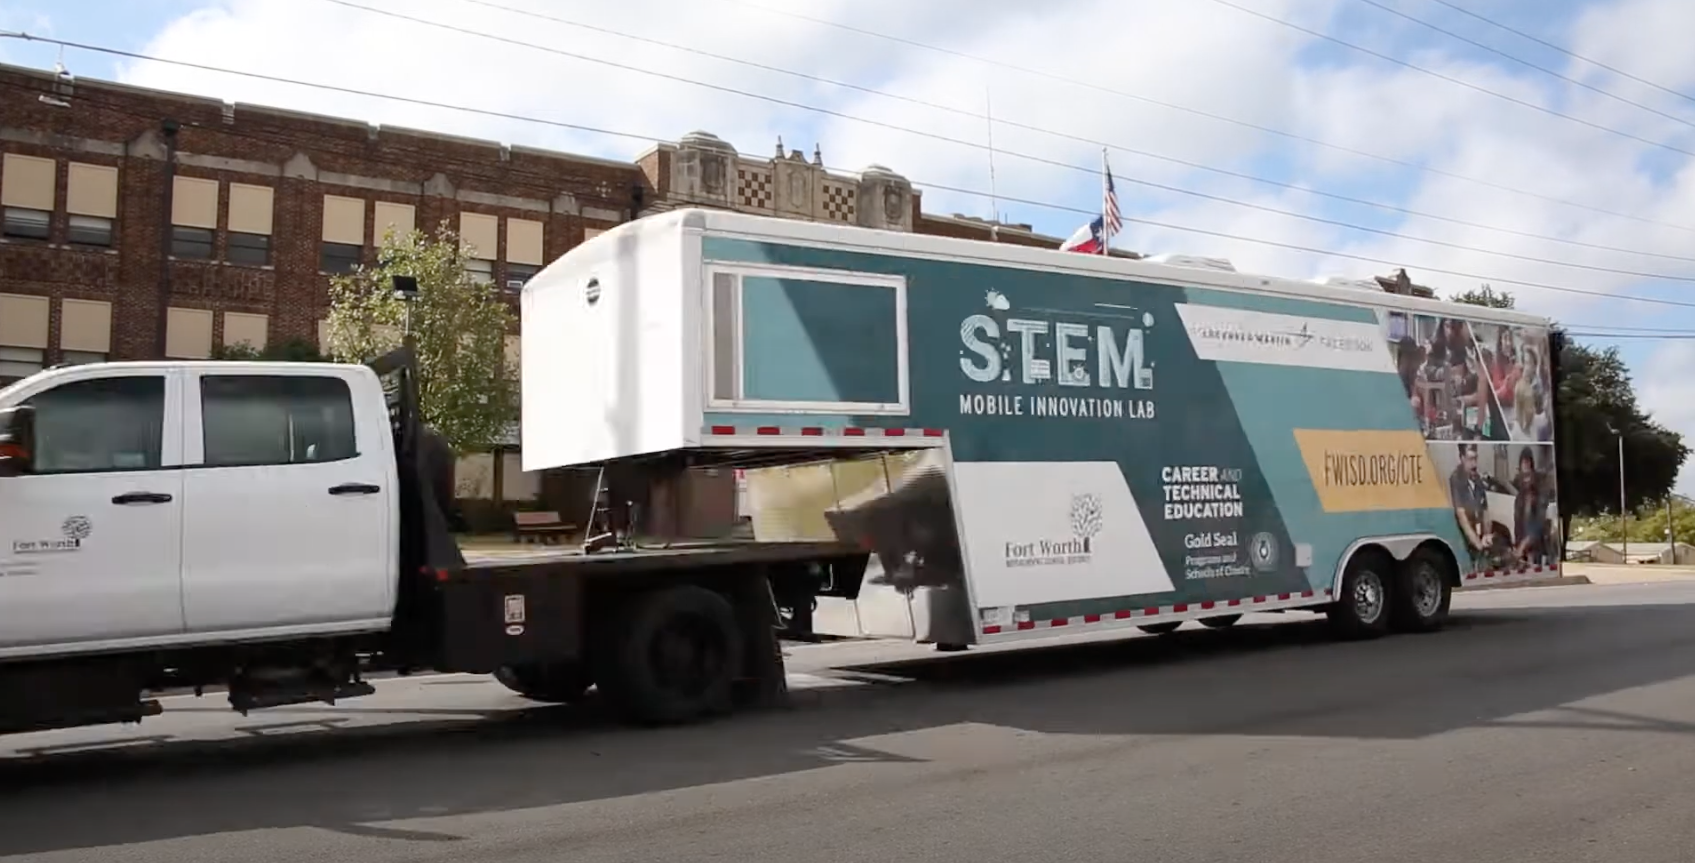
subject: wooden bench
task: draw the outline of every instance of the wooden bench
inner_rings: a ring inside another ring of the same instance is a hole
[[[555,544],[561,542],[567,534],[576,529],[576,525],[564,523],[557,512],[546,511],[540,512],[520,511],[513,513],[514,529],[514,540],[519,543],[534,541],[546,544]]]

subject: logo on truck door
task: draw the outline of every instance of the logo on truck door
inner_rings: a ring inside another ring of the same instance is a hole
[[[77,515],[66,518],[61,525],[61,537],[49,539],[25,540],[15,540],[12,544],[12,552],[19,554],[27,554],[73,552],[80,550],[83,542],[92,535],[92,521],[86,516]]]

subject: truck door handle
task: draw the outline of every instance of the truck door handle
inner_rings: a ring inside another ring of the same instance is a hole
[[[146,504],[158,504],[171,502],[173,498],[171,494],[148,492],[131,492],[115,496],[111,500],[114,505]]]
[[[380,492],[380,486],[362,483],[345,483],[332,487],[328,490],[331,495],[374,494]]]

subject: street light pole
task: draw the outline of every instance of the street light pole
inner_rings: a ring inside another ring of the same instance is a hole
[[[1619,487],[1621,510],[1621,534],[1622,552],[1628,564],[1628,512],[1626,502],[1625,466],[1624,455],[1624,437],[1622,433],[1617,433],[1618,439]]]

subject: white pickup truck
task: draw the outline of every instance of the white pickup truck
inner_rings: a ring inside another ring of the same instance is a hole
[[[369,366],[284,363],[154,362],[83,365],[48,370],[0,390],[0,732],[141,719],[161,709],[149,693],[175,687],[225,687],[236,710],[342,698],[371,691],[362,676],[374,670],[495,672],[511,688],[543,700],[572,701],[594,684],[634,721],[677,721],[724,709],[740,681],[766,696],[780,691],[783,668],[771,634],[781,618],[771,599],[835,566],[864,567],[865,551],[824,543],[718,543],[660,550],[566,551],[466,562],[452,539],[420,456],[425,432],[416,417],[411,355],[405,347]]]

